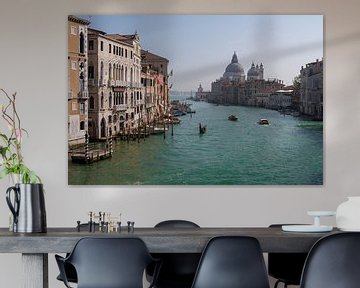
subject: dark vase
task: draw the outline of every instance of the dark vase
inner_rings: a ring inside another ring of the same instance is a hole
[[[6,192],[6,200],[14,219],[13,224],[13,231],[23,233],[43,233],[47,232],[46,217],[45,201],[44,197],[43,184],[15,184],[15,186],[9,187]]]

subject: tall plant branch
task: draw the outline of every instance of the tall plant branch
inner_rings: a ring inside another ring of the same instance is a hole
[[[16,93],[10,95],[4,90],[0,88],[0,93],[3,94],[6,101],[4,104],[0,104],[1,108],[1,115],[5,122],[8,126],[10,131],[7,133],[0,132],[0,141],[2,141],[0,148],[0,179],[5,177],[10,174],[20,174],[22,183],[41,183],[41,179],[31,170],[25,165],[21,149],[23,132],[24,133],[28,134],[26,130],[21,127],[21,121],[16,106]]]
[[[21,135],[22,131],[20,118],[17,112],[16,105],[16,93],[13,93],[11,98],[8,93],[2,89],[1,90],[5,95],[8,100],[8,104],[2,108],[2,116],[3,118],[8,124],[11,128],[11,134],[9,138],[8,139],[8,145],[13,146],[15,149],[17,156],[18,164],[20,164],[21,163],[23,159],[21,151]],[[7,112],[10,107],[12,108],[12,118]]]

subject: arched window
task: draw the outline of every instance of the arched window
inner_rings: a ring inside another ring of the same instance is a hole
[[[94,79],[94,68],[93,63],[90,62],[88,68],[88,79]]]
[[[114,62],[113,67],[113,78],[114,80],[118,80],[118,78],[116,74],[116,67]]]
[[[80,123],[80,130],[85,130],[85,123],[86,122],[82,121]]]
[[[103,85],[103,81],[104,71],[104,66],[103,62],[101,62],[100,69],[100,85]]]
[[[103,117],[100,124],[100,131],[101,129],[100,133],[100,137],[102,138],[105,138],[106,136],[106,121]]]
[[[124,104],[124,96],[123,92],[120,92],[120,104]]]
[[[128,81],[127,67],[125,67],[125,72],[124,79],[125,77],[124,81]]]
[[[89,103],[89,107],[90,109],[94,109],[95,108],[94,97],[92,96],[90,96]]]
[[[100,107],[102,110],[104,107],[104,99],[103,92],[101,92]]]
[[[85,41],[83,32],[81,32],[80,35],[80,53],[84,54],[85,52]]]
[[[113,107],[112,106],[112,95],[110,91],[109,96],[109,108]]]
[[[109,75],[109,80],[112,80],[112,66],[110,62],[109,64],[109,73],[108,71]]]

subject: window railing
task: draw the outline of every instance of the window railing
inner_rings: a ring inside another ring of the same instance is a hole
[[[88,99],[89,98],[89,94],[88,91],[83,91],[78,93],[78,98],[81,99]]]

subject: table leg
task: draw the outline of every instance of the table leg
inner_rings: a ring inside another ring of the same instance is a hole
[[[22,262],[23,284],[23,288],[48,288],[48,254],[38,254],[22,253]]]

